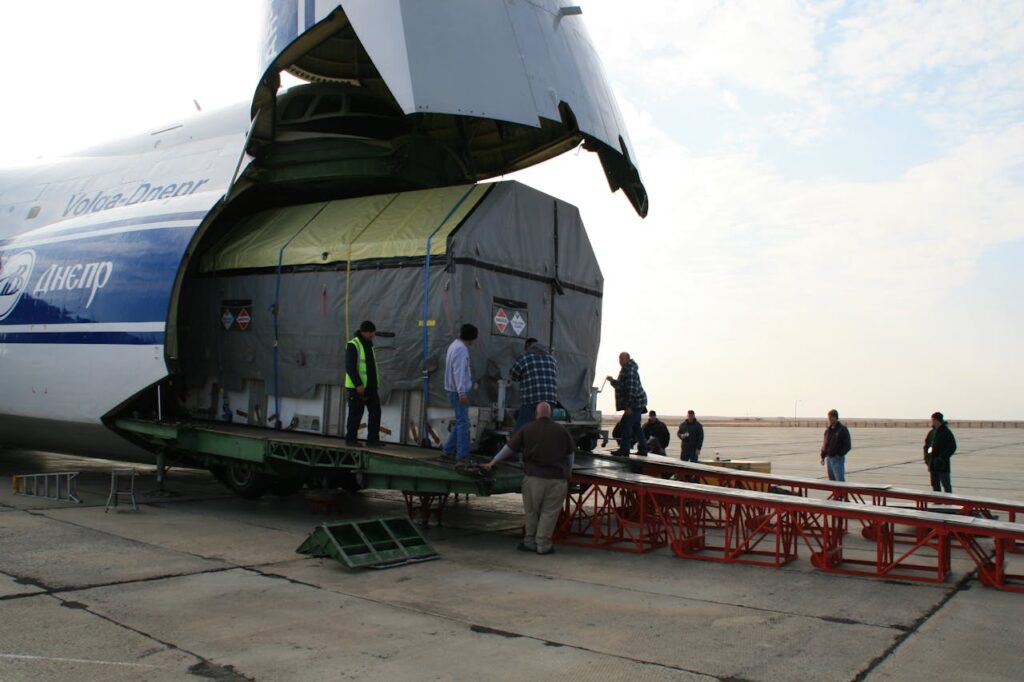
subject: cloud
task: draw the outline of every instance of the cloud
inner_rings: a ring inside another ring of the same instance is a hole
[[[733,111],[739,111],[740,107],[738,99],[735,93],[727,89],[721,91],[721,97],[724,104]]]
[[[924,3],[875,2],[859,6],[858,12],[837,22],[837,43],[829,51],[828,66],[850,98],[869,97],[879,102],[893,99],[906,105],[919,105],[936,111],[928,119],[930,124],[951,131],[994,125],[1005,126],[1021,120],[1024,109],[1024,6],[1018,2],[969,3],[937,1]]]
[[[642,89],[671,94],[693,87],[714,87],[718,84],[731,83],[800,100],[817,79],[813,71],[821,58],[814,41],[823,25],[823,17],[815,5],[789,1],[773,2],[677,2],[673,0],[649,0],[630,7],[631,16],[628,22],[621,21],[622,4],[588,5],[586,9],[587,24],[601,50],[604,61],[612,71],[638,81]]]
[[[845,414],[911,417],[936,398],[921,382],[948,358],[973,353],[978,343],[955,323],[967,310],[937,307],[977,275],[977,262],[988,250],[1024,237],[1024,195],[1017,175],[1024,160],[1024,124],[1006,131],[976,134],[938,159],[919,164],[892,181],[788,180],[757,155],[734,152],[694,153],[658,127],[652,116],[625,103],[623,107],[651,198],[651,214],[643,223],[630,214],[623,197],[607,195],[595,160],[584,154],[563,157],[517,177],[579,205],[606,277],[603,340],[597,375],[614,370],[615,354],[626,348],[639,358],[652,404],[669,413],[699,404],[704,413],[788,414],[798,396],[805,411],[821,414],[841,398]],[[944,372],[945,391],[959,399],[945,403],[960,414],[1008,417],[1024,405],[1011,386],[1024,377],[988,372],[983,364],[979,369],[991,378],[984,398],[971,389],[974,374],[961,367]],[[994,354],[1008,350],[1005,339],[992,347]],[[986,326],[995,320],[979,312]]]

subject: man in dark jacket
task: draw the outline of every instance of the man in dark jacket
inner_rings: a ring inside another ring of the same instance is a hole
[[[670,439],[670,435],[667,426],[657,418],[657,414],[654,410],[650,410],[648,414],[648,419],[642,428],[645,440],[647,441],[649,451],[657,455],[665,455]]]
[[[517,452],[522,452],[524,476],[522,484],[522,493],[525,516],[525,535],[523,541],[518,544],[517,549],[544,555],[555,553],[552,544],[552,535],[567,495],[567,485],[572,469],[575,442],[565,427],[551,420],[551,405],[546,402],[541,402],[536,406],[535,419],[516,431],[499,453],[488,463],[481,465],[482,469],[488,469]]]
[[[820,455],[822,465],[827,464],[828,480],[845,481],[845,456],[851,449],[851,439],[849,431],[846,426],[839,421],[839,415],[837,410],[833,409],[828,412],[828,426],[825,431]]]
[[[931,417],[931,429],[926,436],[924,446],[924,460],[930,473],[931,483],[933,491],[943,490],[947,493],[952,493],[950,459],[956,451],[957,447],[954,435],[941,412],[934,412]]]
[[[704,435],[704,431],[702,426],[696,418],[694,410],[689,410],[685,421],[678,426],[677,436],[681,442],[681,457],[682,461],[698,462],[699,456],[703,445]]]
[[[346,359],[345,384],[348,391],[348,414],[345,440],[348,445],[358,444],[357,435],[359,425],[364,413],[364,409],[368,411],[367,445],[380,445],[379,435],[381,416],[381,407],[378,391],[380,383],[380,372],[376,361],[373,341],[377,332],[373,321],[368,320],[361,323],[359,330],[346,346]]]
[[[638,443],[638,455],[646,456],[648,452],[647,445],[641,426],[641,416],[647,412],[647,397],[640,380],[638,366],[626,351],[619,354],[620,372],[617,379],[610,376],[606,377],[615,390],[616,410],[623,412],[622,425],[622,446],[612,454],[628,457],[634,440]]]

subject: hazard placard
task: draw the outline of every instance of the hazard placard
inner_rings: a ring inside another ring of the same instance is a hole
[[[246,331],[252,326],[252,317],[251,312],[253,309],[251,298],[244,300],[222,300],[220,321],[225,331]]]
[[[509,319],[507,314],[503,308],[498,308],[493,319],[495,328],[499,334],[504,334],[509,324]]]
[[[495,297],[492,306],[492,320],[491,335],[515,338],[528,338],[528,312],[526,303],[509,299]]]
[[[512,317],[510,323],[513,331],[515,332],[516,336],[521,336],[526,327],[526,321],[522,314],[517,310]]]

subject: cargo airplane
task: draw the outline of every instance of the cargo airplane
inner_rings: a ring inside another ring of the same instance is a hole
[[[378,238],[367,258],[376,274],[417,267],[430,286],[406,301],[416,363],[422,340],[423,362],[388,404],[395,410],[392,440],[413,443],[443,427],[443,403],[432,399],[440,384],[436,355],[442,353],[458,311],[443,323],[447,295],[429,273],[432,253],[447,269],[486,265],[484,256],[429,246],[438,228],[450,241],[470,215],[485,216],[489,200],[543,207],[545,225],[554,208],[554,253],[552,270],[510,273],[541,288],[512,298],[486,291],[485,316],[495,307],[507,321],[487,336],[517,352],[515,338],[528,332],[559,349],[558,317],[553,300],[570,289],[600,303],[600,274],[574,283],[558,232],[589,250],[584,233],[571,237],[573,208],[538,193],[481,181],[530,166],[580,146],[598,155],[612,191],[621,190],[642,217],[648,202],[625,127],[578,8],[549,0],[266,0],[260,73],[251,102],[212,112],[53,160],[0,171],[0,445],[114,459],[153,462],[152,447],[116,426],[118,418],[239,420],[266,428],[335,433],[339,419],[319,416],[339,404],[340,386],[296,384],[297,373],[316,365],[318,351],[289,348],[281,335],[288,324],[273,290],[285,276],[317,275],[307,315],[337,330],[329,344],[340,348],[352,317],[389,317],[370,303],[350,308],[345,282],[360,273],[350,238],[346,252],[316,242],[308,247],[317,257],[288,261],[294,235],[330,214],[362,234],[389,215],[397,231]],[[596,359],[596,342],[577,351],[579,370],[563,378],[566,393],[581,397],[569,410],[584,409]],[[410,219],[392,215],[405,202],[431,221],[409,228],[416,255],[391,249]],[[261,293],[226,291],[254,272],[271,284]],[[493,418],[496,393],[480,390],[475,405]],[[219,377],[232,362],[253,365],[251,376]],[[234,332],[235,346],[220,346],[209,339]],[[303,82],[285,90],[279,85],[284,72]],[[297,224],[284,238],[265,226]],[[237,268],[224,270],[225,253],[237,258]],[[265,337],[242,336],[253,326]],[[213,312],[197,316],[194,310],[205,305]]]

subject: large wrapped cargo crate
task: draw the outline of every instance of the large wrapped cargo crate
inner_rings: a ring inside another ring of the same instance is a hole
[[[602,276],[577,208],[517,182],[507,181],[386,194],[268,209],[221,226],[220,235],[199,257],[199,267],[187,278],[181,305],[180,356],[186,379],[184,406],[194,416],[340,435],[344,422],[344,346],[363,319],[373,320],[378,330],[376,349],[382,377],[383,439],[390,442],[439,444],[446,437],[452,416],[443,388],[445,351],[463,323],[476,324],[481,334],[471,351],[475,387],[471,396],[473,436],[477,449],[491,449],[507,434],[518,399],[515,385],[507,386],[508,371],[530,336],[549,346],[559,362],[558,398],[583,447],[592,447],[601,423],[593,402],[595,364],[600,340]]]

